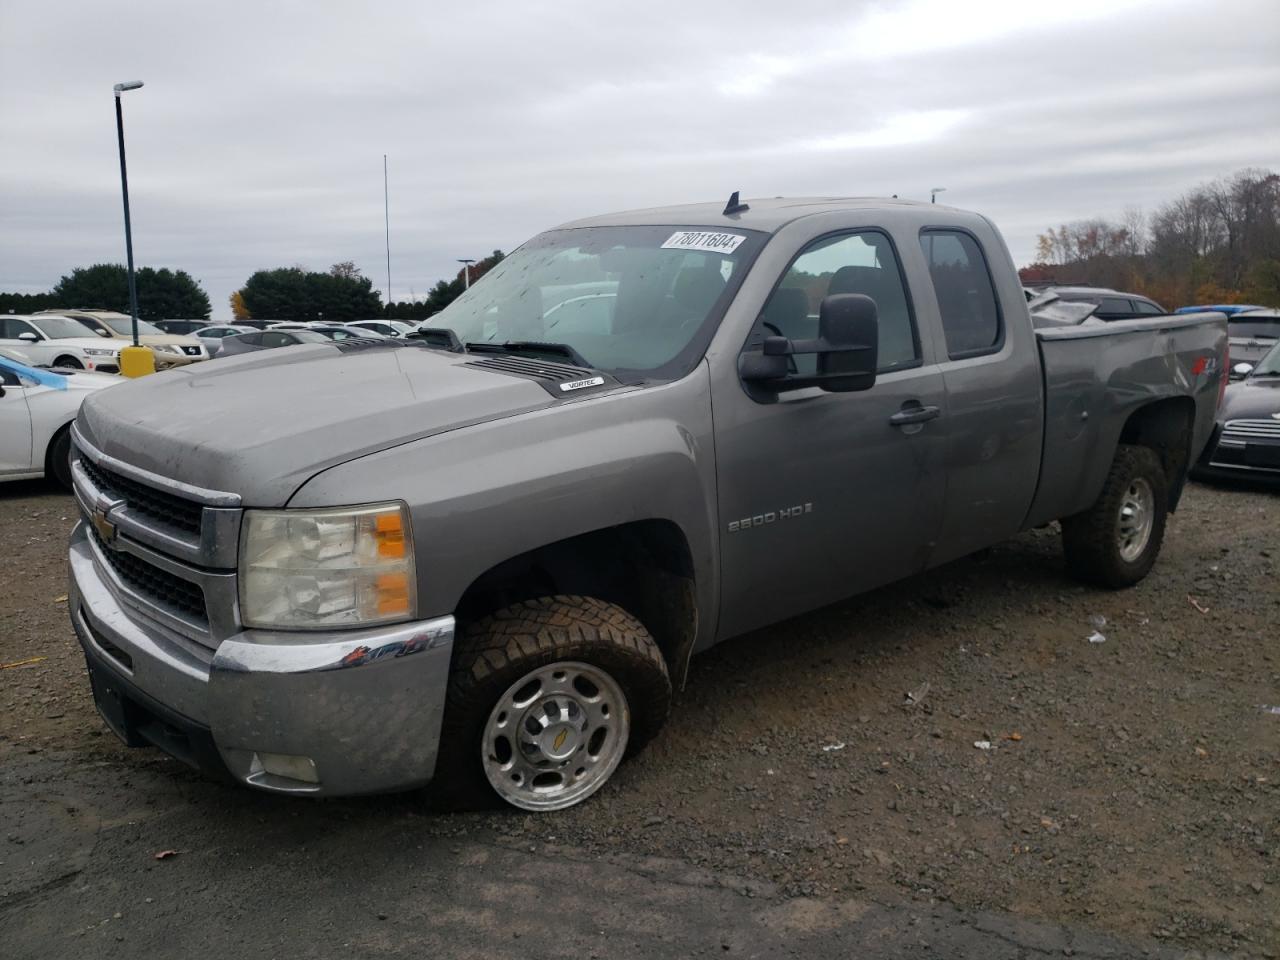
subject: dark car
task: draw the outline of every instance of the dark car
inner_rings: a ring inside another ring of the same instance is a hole
[[[189,335],[200,329],[207,327],[211,325],[209,320],[189,319],[166,319],[153,322],[155,326],[167,333],[177,335]]]
[[[273,329],[227,337],[222,340],[218,356],[222,357],[254,352],[262,350],[304,344],[329,343],[330,339],[321,333],[303,328],[297,329]]]
[[[1280,343],[1276,343],[1243,380],[1228,386],[1218,412],[1214,434],[1193,474],[1198,478],[1211,477],[1264,478],[1280,480]]]
[[[1096,307],[1093,316],[1105,321],[1166,315],[1168,311],[1151,299],[1137,294],[1122,292],[1106,288],[1082,286],[1046,286],[1039,292],[1056,294],[1063,301],[1093,303]]]
[[[1238,379],[1248,374],[1250,368],[1255,367],[1280,339],[1280,310],[1251,310],[1228,317],[1229,350],[1232,379]]]

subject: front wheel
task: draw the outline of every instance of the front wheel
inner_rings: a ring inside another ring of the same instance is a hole
[[[47,451],[46,475],[51,476],[59,485],[68,490],[72,489],[72,480],[70,458],[71,452],[70,429],[69,426],[62,428],[53,438]]]
[[[533,811],[562,810],[585,800],[608,781],[625,755],[634,753],[659,730],[669,711],[672,687],[661,652],[643,625],[620,607],[588,597],[558,596],[531,600],[499,610],[468,628],[455,655],[446,705],[437,775],[437,788],[455,804],[477,805],[494,796],[515,807]]]
[[[1112,588],[1127,587],[1139,582],[1150,572],[1160,551],[1168,512],[1168,486],[1163,467],[1157,453],[1148,447],[1121,444],[1098,500],[1088,510],[1062,521],[1064,550],[1069,572],[1081,580]]]
[[[74,369],[83,369],[83,364],[77,358],[69,356],[63,356],[56,359],[53,365],[55,368]]]

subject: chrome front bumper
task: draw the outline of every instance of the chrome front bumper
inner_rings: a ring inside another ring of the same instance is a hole
[[[332,796],[395,791],[425,785],[434,773],[455,625],[452,615],[371,630],[311,633],[246,630],[221,642],[215,651],[204,648],[123,604],[113,583],[97,565],[84,522],[79,523],[71,537],[69,608],[73,625],[85,651],[100,711],[116,733],[134,746],[145,740],[215,774],[224,773],[245,784],[276,792]],[[272,758],[292,758],[314,774],[308,778],[279,775],[280,761]]]

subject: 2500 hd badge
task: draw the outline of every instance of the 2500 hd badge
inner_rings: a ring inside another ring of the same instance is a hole
[[[728,525],[728,533],[766,525],[781,520],[793,519],[805,514],[813,513],[813,503],[804,503],[775,511],[772,511],[735,521],[731,521]]]

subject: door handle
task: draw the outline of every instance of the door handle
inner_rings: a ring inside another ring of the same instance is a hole
[[[889,423],[894,426],[905,426],[924,423],[940,416],[941,412],[939,406],[929,405],[921,405],[917,402],[912,401],[903,405],[903,409],[889,417]]]

